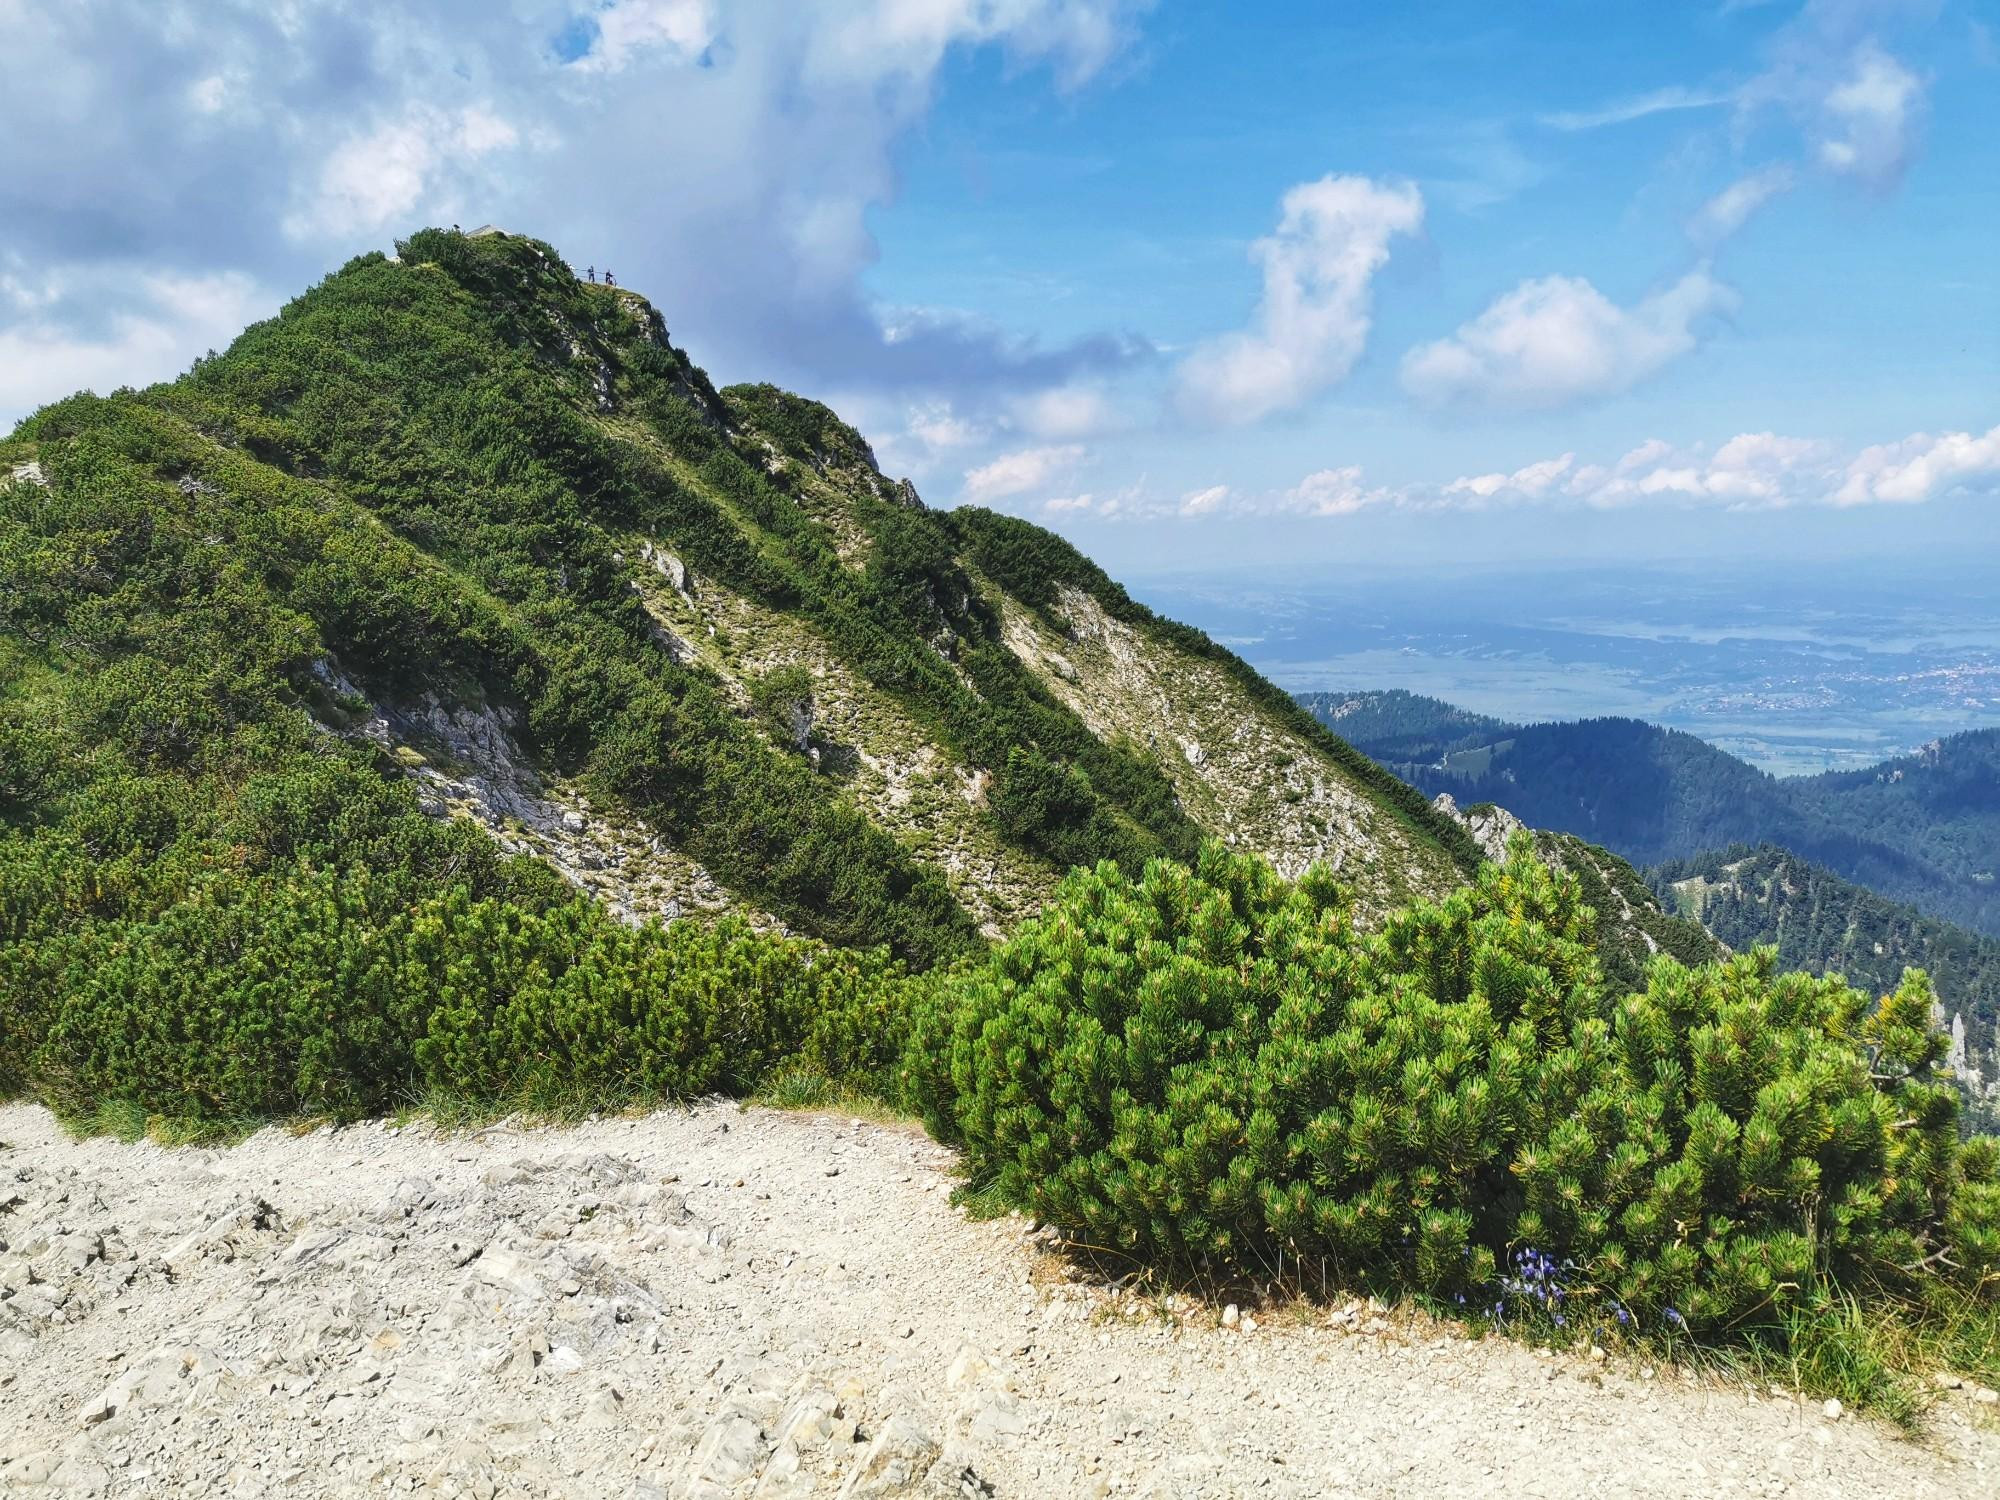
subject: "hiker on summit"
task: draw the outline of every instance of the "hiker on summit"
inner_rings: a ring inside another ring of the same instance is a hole
[[[588,267],[586,272],[587,278],[591,283],[595,284],[596,280],[596,273],[594,265]]]
[[[604,274],[604,284],[608,287],[614,287],[617,285],[613,273],[607,268]]]

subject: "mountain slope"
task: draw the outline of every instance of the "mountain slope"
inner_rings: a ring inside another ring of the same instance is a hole
[[[1371,753],[1430,796],[1446,791],[1461,802],[1498,801],[1535,826],[1570,832],[1610,848],[1639,866],[1692,857],[1737,843],[1779,845],[1843,877],[1947,920],[2000,936],[2000,731],[1975,731],[1947,737],[1914,754],[1859,771],[1798,778],[1775,778],[1686,733],[1630,719],[1608,718],[1501,728],[1444,743],[1419,740],[1423,758],[1402,759],[1398,742],[1378,743]]]
[[[1515,727],[1501,720],[1460,708],[1442,700],[1396,688],[1358,693],[1307,692],[1295,695],[1299,703],[1321,724],[1379,762],[1441,762],[1450,751],[1486,744]]]
[[[1871,993],[1885,994],[1893,990],[1907,966],[1928,971],[1953,1040],[1951,1064],[1966,1087],[1973,1125],[1988,1129],[2000,1123],[2000,941],[1943,922],[1846,881],[1782,849],[1738,847],[1650,869],[1648,879],[1676,913],[1697,920],[1721,941],[1739,952],[1761,944],[1775,944],[1784,968],[1839,974]]]
[[[1669,910],[1628,862],[1613,853],[1570,834],[1530,829],[1509,811],[1492,804],[1476,804],[1460,810],[1449,794],[1441,794],[1435,806],[1464,825],[1488,860],[1503,862],[1513,839],[1524,834],[1531,840],[1536,854],[1545,864],[1571,872],[1580,883],[1584,899],[1599,916],[1599,955],[1614,991],[1638,991],[1646,988],[1646,967],[1655,956],[1665,953],[1696,966],[1724,956],[1725,949],[1698,920]]]
[[[451,879],[553,902],[544,874],[415,811],[459,813],[634,915],[728,905],[801,932],[931,965],[1030,910],[1071,864],[1189,854],[1213,832],[1293,866],[1326,857],[1355,885],[1364,912],[1460,883],[1477,856],[1463,832],[1198,633],[1154,618],[1048,533],[995,515],[930,513],[827,408],[761,385],[715,390],[638,295],[579,281],[548,246],[519,236],[422,231],[389,256],[364,255],[171,385],[46,407],[0,446],[0,696],[0,868],[10,892],[0,937],[163,912],[214,884],[359,863],[419,885]]]

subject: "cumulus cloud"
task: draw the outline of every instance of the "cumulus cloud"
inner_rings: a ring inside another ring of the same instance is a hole
[[[440,191],[441,179],[464,171],[491,154],[517,145],[520,137],[512,125],[486,108],[476,106],[449,113],[425,107],[413,108],[401,118],[345,140],[324,160],[307,201],[285,219],[286,233],[297,239],[398,225],[422,204],[441,209],[452,206],[450,197]]]
[[[1981,435],[1969,433],[1921,434],[1844,455],[1834,443],[1765,431],[1740,433],[1712,449],[1679,447],[1660,439],[1646,440],[1610,463],[1576,466],[1571,454],[1513,471],[1463,477],[1431,490],[1415,486],[1399,493],[1399,504],[1429,507],[1553,504],[1578,504],[1596,508],[1662,505],[1758,509],[1816,505],[1844,507],[1875,503],[1917,503],[1970,487],[2000,490],[2000,425]]]
[[[1427,405],[1544,410],[1627,391],[1698,346],[1705,321],[1734,309],[1737,298],[1702,266],[1630,307],[1617,306],[1586,279],[1554,276],[1522,282],[1449,337],[1410,350],[1400,369],[1405,390]]]
[[[581,72],[618,72],[650,51],[662,49],[684,60],[697,60],[715,40],[717,29],[716,9],[711,0],[615,0],[582,22],[589,41],[570,64]]]
[[[1200,345],[1182,363],[1176,375],[1177,402],[1184,415],[1207,424],[1240,425],[1295,408],[1348,373],[1363,351],[1371,322],[1371,281],[1388,257],[1391,239],[1420,231],[1424,202],[1415,186],[1379,183],[1360,176],[1330,176],[1291,188],[1284,197],[1276,232],[1253,243],[1250,255],[1262,271],[1262,294],[1249,328]]]
[[[1307,475],[1296,485],[1281,494],[1276,508],[1287,513],[1324,517],[1349,515],[1374,505],[1393,503],[1397,497],[1393,491],[1382,487],[1370,487],[1365,483],[1363,471],[1358,465],[1318,470]]]
[[[1442,488],[1443,496],[1464,496],[1482,500],[1506,490],[1527,498],[1537,498],[1548,493],[1574,465],[1574,454],[1566,453],[1557,458],[1526,465],[1510,473],[1497,472],[1457,478]]]
[[[921,404],[909,410],[905,429],[910,438],[932,453],[940,453],[972,445],[984,440],[988,435],[984,425],[961,416],[948,400]]]
[[[1001,455],[988,463],[968,471],[964,477],[963,498],[970,503],[985,504],[1044,488],[1071,473],[1084,457],[1085,448],[1073,444],[1028,448]]]
[[[1915,503],[1961,485],[1984,484],[1993,488],[2000,479],[2000,424],[1980,436],[1965,431],[1940,435],[1916,434],[1899,442],[1866,448],[1848,464],[1843,484],[1834,497],[1836,505],[1849,506],[1876,502]]]
[[[930,111],[941,70],[954,52],[987,47],[1071,90],[1098,76],[1128,42],[1148,0],[806,0],[742,6],[702,0],[535,0],[522,6],[463,0],[390,8],[349,0],[211,0],[193,25],[184,7],[129,0],[43,7],[0,0],[0,138],[31,142],[0,175],[0,255],[79,277],[239,273],[264,286],[300,288],[349,256],[423,223],[488,221],[540,235],[655,297],[681,339],[725,373],[955,402],[988,415],[1013,398],[1123,370],[1152,356],[1142,341],[1114,334],[1046,347],[945,312],[901,320],[877,305],[862,281],[878,252],[867,217],[895,194],[894,146]],[[68,326],[82,349],[102,333],[81,313]],[[36,334],[57,337],[70,309]]]
[[[1232,493],[1228,485],[1217,485],[1184,494],[1179,505],[1179,513],[1184,516],[1198,516],[1208,514],[1221,508],[1229,499]]]
[[[1217,483],[1166,505],[1130,489],[1107,501],[1086,494],[1044,503],[1049,514],[1086,510],[1098,517],[1149,521],[1286,516],[1337,519],[1377,510],[1439,512],[1507,509],[1609,509],[1632,508],[1747,510],[1919,503],[1965,492],[2000,495],[2000,425],[1983,432],[1918,433],[1899,441],[1846,452],[1831,442],[1764,431],[1740,433],[1717,445],[1680,445],[1652,437],[1605,461],[1580,463],[1575,453],[1464,475],[1439,483],[1376,482],[1357,464],[1316,469],[1291,486],[1263,490]]]
[[[1900,178],[1913,154],[1923,87],[1916,76],[1872,42],[1856,48],[1847,73],[1822,96],[1817,144],[1818,159],[1830,169],[1878,187],[1892,184]]]
[[[1102,435],[1119,425],[1112,401],[1101,385],[1069,384],[1032,392],[1008,401],[1006,414],[1009,425],[1033,437],[1051,440],[1085,439]]]
[[[1789,115],[1803,136],[1806,157],[1835,176],[1878,192],[1896,186],[1919,150],[1926,107],[1926,82],[1890,51],[1885,38],[1905,15],[1927,21],[1930,6],[1865,0],[1811,0],[1771,41],[1768,67],[1736,91],[1738,114],[1745,121],[1771,111]]]

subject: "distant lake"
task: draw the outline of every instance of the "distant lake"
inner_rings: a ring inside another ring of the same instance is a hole
[[[1133,592],[1161,612],[1204,628],[1289,691],[1404,688],[1518,722],[1621,715],[1685,729],[1775,774],[1795,774],[1866,765],[1959,730],[2000,725],[2000,615],[1984,578],[1819,568],[1798,581],[1757,573],[1715,575],[1665,571],[1500,573],[1335,579],[1170,576],[1140,580]]]

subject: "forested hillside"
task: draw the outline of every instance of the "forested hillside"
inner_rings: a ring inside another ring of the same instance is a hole
[[[1975,1121],[1988,1129],[2000,1127],[2000,942],[1939,920],[1846,881],[1782,849],[1737,847],[1688,860],[1669,862],[1647,872],[1662,900],[1683,916],[1699,920],[1716,938],[1739,952],[1764,944],[1776,945],[1783,967],[1838,974],[1871,993],[1889,993],[1908,967],[1921,967],[1930,974],[1953,1041],[1951,1064],[1965,1082]]]
[[[82,1129],[208,1137],[257,1121],[523,1109],[565,1115],[726,1091],[821,1104],[858,1095],[917,1110],[989,1192],[1122,1264],[1412,1293],[1509,1324],[1735,1341],[1751,1355],[1852,1349],[1859,1297],[1927,1361],[1985,1369],[2000,1248],[2000,1148],[1966,1141],[1921,977],[1882,999],[1746,958],[1715,964],[1709,939],[1661,910],[1615,852],[1426,802],[1201,633],[1156,617],[1057,537],[988,511],[929,512],[827,408],[762,385],[715,390],[640,297],[580,280],[537,240],[429,231],[351,264],[175,383],[43,408],[0,454],[0,1097],[32,1095]]]
[[[1464,709],[1439,699],[1398,689],[1355,693],[1309,692],[1296,695],[1299,703],[1323,725],[1375,759],[1385,763],[1439,763],[1452,751],[1484,745],[1515,727],[1503,721]]]
[[[1849,880],[1937,917],[2000,936],[2000,729],[1954,735],[1907,756],[1859,771],[1798,778],[1775,778],[1689,734],[1630,719],[1608,718],[1495,729],[1467,736],[1419,731],[1412,740],[1364,739],[1361,747],[1429,795],[1448,792],[1461,803],[1498,802],[1537,827],[1569,832],[1606,846],[1639,866],[1689,858],[1736,844],[1777,844]]]

